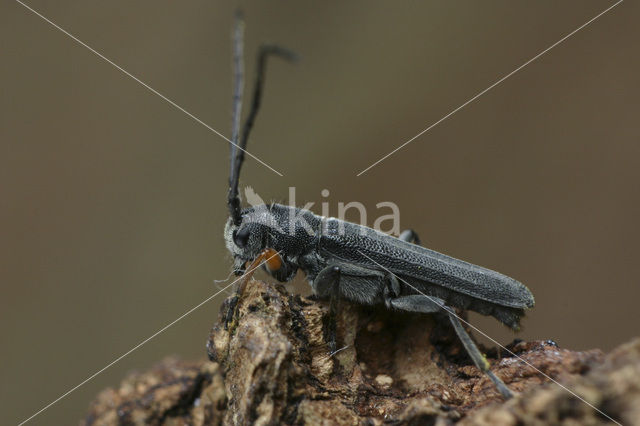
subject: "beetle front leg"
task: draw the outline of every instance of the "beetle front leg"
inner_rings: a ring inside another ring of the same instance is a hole
[[[340,295],[339,283],[340,285],[341,267],[332,265],[322,269],[314,281],[314,288],[317,295],[322,298],[330,298],[330,303],[329,314],[324,320],[324,324],[326,332],[328,345],[331,353],[335,353],[337,346],[336,342],[337,338],[337,317],[339,309]]]

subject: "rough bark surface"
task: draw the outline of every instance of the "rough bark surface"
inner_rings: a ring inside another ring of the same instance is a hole
[[[640,424],[640,338],[621,346],[606,356],[599,350],[579,352],[559,348],[551,341],[515,342],[507,347],[518,356],[492,350],[487,353],[492,369],[517,395],[511,400],[504,402],[490,380],[472,365],[447,321],[434,316],[397,313],[343,303],[338,323],[338,352],[330,355],[325,336],[327,303],[289,294],[283,286],[250,280],[234,310],[229,298],[224,304],[207,343],[210,360],[190,363],[169,359],[147,372],[127,377],[118,389],[106,389],[92,404],[83,425],[141,424],[198,425],[237,424],[354,424],[461,425],[612,424],[610,418],[624,425]],[[575,395],[549,381],[550,377],[573,391]]]

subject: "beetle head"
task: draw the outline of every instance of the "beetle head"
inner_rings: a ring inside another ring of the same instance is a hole
[[[263,219],[266,219],[265,215],[256,214],[255,208],[249,208],[242,211],[240,224],[236,224],[236,220],[231,216],[225,224],[224,237],[227,248],[234,258],[234,271],[238,274],[244,273],[244,267],[245,263],[254,259],[268,246],[269,234],[269,223]]]
[[[289,272],[293,273],[297,268],[297,258],[313,249],[316,245],[317,239],[316,231],[319,225],[319,219],[310,212],[279,204],[263,204],[242,209],[240,224],[236,224],[233,217],[230,217],[225,226],[224,236],[227,248],[234,258],[234,271],[238,274],[244,273],[244,266],[246,262],[256,259],[264,249],[272,249],[279,253],[285,269],[275,275],[273,270],[268,271],[281,281],[287,281],[289,277]],[[299,213],[298,221],[292,221],[293,213]]]

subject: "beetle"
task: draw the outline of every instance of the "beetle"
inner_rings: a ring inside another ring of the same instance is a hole
[[[495,271],[457,259],[421,246],[418,235],[412,230],[402,232],[398,238],[361,225],[334,218],[319,216],[308,210],[281,204],[262,204],[242,208],[238,191],[239,177],[247,141],[261,101],[267,57],[277,56],[290,60],[296,58],[292,52],[277,46],[262,46],[259,51],[252,105],[241,132],[239,131],[242,78],[241,64],[242,48],[241,31],[237,30],[234,50],[236,69],[228,201],[229,218],[225,225],[224,236],[226,246],[234,258],[234,272],[238,275],[245,273],[247,263],[262,259],[264,268],[268,273],[281,282],[291,281],[298,270],[304,271],[316,297],[330,300],[328,338],[331,351],[335,351],[335,319],[339,300],[344,299],[363,305],[380,305],[393,310],[423,313],[443,313],[447,315],[463,345],[476,366],[490,377],[504,398],[512,397],[512,393],[502,381],[490,371],[488,363],[460,322],[454,309],[468,310],[491,316],[513,330],[517,330],[525,310],[534,307],[534,297],[527,287],[514,279]],[[236,308],[237,296],[230,311]]]

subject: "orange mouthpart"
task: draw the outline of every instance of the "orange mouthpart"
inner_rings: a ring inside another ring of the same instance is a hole
[[[256,257],[250,265],[245,274],[252,274],[255,269],[260,266],[261,263],[264,262],[267,268],[271,271],[276,271],[281,268],[283,263],[282,259],[277,251],[271,248],[266,248]]]
[[[264,256],[265,263],[267,268],[271,271],[275,271],[279,270],[282,266],[282,259],[276,250],[268,248],[263,251],[261,255]]]
[[[238,290],[238,294],[243,294],[248,282],[252,276],[254,271],[259,267],[262,262],[264,262],[270,271],[275,271],[281,268],[283,261],[277,251],[271,248],[267,248],[261,252],[246,270],[239,284]]]

